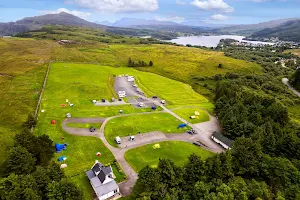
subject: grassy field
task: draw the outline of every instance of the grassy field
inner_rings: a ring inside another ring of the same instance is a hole
[[[26,121],[28,114],[33,114],[46,72],[49,59],[51,55],[51,48],[56,45],[49,41],[38,41],[30,39],[24,39],[12,38],[8,39],[0,38],[0,97],[1,101],[0,108],[0,163],[6,158],[7,152],[10,147],[13,143],[13,138],[15,134],[21,131],[21,125]]]
[[[67,162],[68,166],[66,170],[67,175],[76,174],[92,166],[95,159],[95,152],[103,152],[102,162],[111,162],[111,156],[100,140],[93,138],[70,136],[61,129],[61,123],[68,111],[75,117],[105,117],[118,115],[121,108],[125,114],[151,111],[151,109],[135,109],[131,106],[105,107],[95,107],[90,100],[104,98],[109,99],[115,95],[111,90],[112,81],[111,76],[126,73],[136,76],[142,89],[150,96],[154,94],[163,98],[172,106],[189,105],[197,105],[204,108],[213,107],[206,98],[194,92],[188,85],[156,75],[158,74],[190,84],[202,94],[206,93],[201,86],[195,88],[194,77],[211,76],[228,72],[261,73],[259,65],[225,57],[222,53],[198,49],[163,45],[140,45],[102,44],[94,42],[89,44],[59,45],[54,41],[48,40],[41,40],[12,38],[8,39],[0,39],[0,94],[2,102],[0,106],[0,162],[4,160],[8,150],[12,144],[13,136],[21,130],[21,125],[26,119],[28,114],[33,114],[46,71],[49,60],[67,63],[54,63],[51,67],[50,74],[41,106],[45,113],[39,113],[39,120],[36,130],[36,134],[48,133],[55,142],[65,142],[70,144],[67,151],[63,152],[68,158]],[[148,71],[154,74],[150,74],[125,67],[129,56],[134,60],[154,61],[154,67],[139,68],[139,70]],[[82,62],[97,63],[111,67],[104,67],[99,65],[77,64],[71,64],[67,62]],[[62,107],[66,99],[70,100],[74,107]],[[216,68],[219,63],[223,63],[224,69]],[[54,119],[58,121],[56,126],[49,123]]]
[[[188,108],[181,108],[180,107],[172,109],[172,111],[182,118],[194,124],[197,123],[199,123],[209,121],[209,116],[205,110],[199,109],[199,107],[192,108],[186,107]],[[195,115],[195,111],[199,112],[200,115],[195,117],[197,118],[195,119],[191,119],[190,117],[193,115]]]
[[[290,50],[286,50],[285,53],[289,53],[290,52],[298,56],[300,56],[300,49],[288,49]]]
[[[262,73],[262,67],[254,63],[227,57],[221,52],[212,51],[194,48],[181,47],[169,45],[146,45],[110,44],[96,44],[90,45],[74,44],[76,45],[63,46],[54,49],[52,56],[53,60],[61,61],[80,62],[96,62],[102,65],[117,67],[126,67],[127,66],[129,56],[134,61],[142,60],[146,62],[153,61],[153,67],[141,67],[136,69],[142,71],[146,71],[161,75],[165,77],[183,82],[192,86],[197,93],[204,95],[212,101],[214,98],[212,91],[202,86],[205,84],[211,84],[208,82],[202,82],[197,79],[208,76],[211,77],[217,74],[225,74],[228,72],[234,72],[246,74]],[[158,91],[145,91],[149,94],[157,93]],[[223,68],[218,68],[219,63],[223,65]],[[158,88],[164,90],[163,86]],[[184,101],[183,97],[180,101]],[[167,92],[163,94],[167,95]],[[211,87],[214,88],[213,84]]]
[[[138,132],[143,133],[154,131],[160,131],[166,133],[180,133],[184,132],[190,128],[188,127],[182,129],[178,129],[178,125],[182,123],[171,115],[167,113],[155,113],[151,114],[141,115],[126,116],[112,119],[106,124],[105,129],[105,136],[109,143],[113,146],[118,146],[114,141],[115,137],[118,136],[122,137],[134,135],[138,134]]]
[[[90,123],[86,124],[78,123],[67,123],[66,125],[67,127],[80,128],[88,128],[93,127],[97,129],[99,129],[101,127],[101,123]]]
[[[127,73],[139,77],[143,86],[152,89],[150,81],[145,81],[148,73],[126,68],[116,68],[87,64],[57,63],[52,63],[40,109],[45,111],[39,113],[37,126],[35,130],[35,134],[48,134],[55,143],[69,143],[67,150],[56,155],[57,158],[63,155],[67,157],[66,163],[68,167],[65,171],[68,176],[75,174],[79,174],[86,169],[90,168],[96,159],[105,164],[113,161],[114,157],[111,153],[104,145],[100,139],[89,137],[81,137],[71,135],[63,131],[61,126],[62,122],[65,118],[66,113],[71,113],[72,117],[106,117],[118,115],[121,108],[124,114],[147,112],[155,112],[151,108],[137,109],[130,105],[105,107],[99,106],[95,106],[92,102],[93,98],[98,100],[102,98],[109,99],[113,97],[113,94],[108,83],[112,75],[124,74]],[[133,132],[137,133],[138,131],[145,132],[159,130],[166,132],[178,132],[177,126],[180,122],[176,121],[173,117],[167,114],[149,114],[151,115],[133,116],[125,123],[129,122],[128,127],[124,129],[124,121],[120,122],[119,130],[125,135]],[[163,82],[170,80],[154,74],[149,74],[157,81]],[[185,85],[172,80],[176,88],[182,86],[180,91],[185,92]],[[203,99],[208,103],[206,99],[194,92],[190,88],[189,92],[196,97],[199,101]],[[75,105],[73,107],[61,105],[66,103],[66,99]],[[51,125],[51,120],[57,120],[57,125]],[[102,153],[102,157],[96,157],[97,151]],[[169,94],[170,102],[176,95]],[[164,127],[161,123],[154,123],[160,121],[166,122]],[[70,124],[73,126],[89,126],[85,124],[79,125]],[[79,178],[74,178],[78,181],[85,181]],[[81,188],[85,189],[86,185]],[[89,191],[85,190],[86,194]]]
[[[161,149],[155,149],[152,147],[154,144],[147,145],[145,146],[130,150],[125,153],[125,159],[128,161],[135,171],[138,171],[148,165],[152,167],[156,167],[160,158],[169,159],[173,161],[177,165],[181,166],[185,164],[188,160],[188,156],[194,153],[204,159],[214,155],[214,154],[201,148],[189,143],[176,141],[170,141],[166,142],[159,142]]]

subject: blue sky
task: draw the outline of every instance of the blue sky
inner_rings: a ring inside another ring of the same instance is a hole
[[[0,22],[6,22],[18,20],[28,16],[33,16],[51,13],[58,13],[62,11],[68,12],[90,21],[108,21],[113,22],[124,17],[132,18],[153,19],[164,21],[187,22],[192,22],[200,25],[204,23],[233,24],[245,24],[262,22],[275,19],[300,17],[300,0],[9,0],[0,0]]]

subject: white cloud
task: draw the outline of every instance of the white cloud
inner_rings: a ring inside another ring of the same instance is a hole
[[[77,5],[85,8],[89,8],[94,9],[105,12],[152,12],[157,10],[159,6],[158,5],[158,0],[74,0],[74,1]]]
[[[209,18],[212,20],[217,21],[222,21],[230,19],[228,18],[230,17],[220,14],[215,14],[217,15],[213,15]]]
[[[187,3],[185,1],[181,0],[177,0],[176,3],[176,4],[181,5],[185,5]]]
[[[234,10],[234,8],[230,6],[222,0],[206,0],[202,1],[198,0],[194,0],[191,4],[199,8],[199,9],[208,10],[218,10],[224,12],[233,12]]]
[[[160,17],[162,16],[155,16],[154,19],[158,21],[168,21],[179,22],[179,23],[184,21],[185,19],[184,17],[176,16]]]
[[[38,13],[43,14],[57,14],[63,12],[68,13],[81,18],[86,19],[92,14],[88,12],[76,11],[78,10],[72,10],[72,11],[65,8],[60,8],[56,10],[43,10]]]

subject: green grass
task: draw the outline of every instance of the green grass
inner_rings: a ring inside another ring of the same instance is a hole
[[[298,56],[300,56],[300,49],[288,49],[290,50],[286,50],[285,53],[289,53],[290,52]]]
[[[99,129],[101,127],[101,123],[91,123],[87,124],[77,123],[67,123],[66,125],[67,127],[80,128],[88,128],[93,127],[97,129]]]
[[[33,114],[46,72],[48,61],[50,60],[51,52],[51,48],[56,45],[49,41],[37,41],[32,39],[4,38],[0,38],[0,97],[1,101],[0,108],[0,164],[6,158],[9,150],[13,144],[13,139],[16,133],[22,132],[22,124],[26,121],[28,114]]]
[[[112,164],[111,166],[114,174],[116,176],[115,181],[118,183],[124,181],[126,177],[124,173],[125,172],[119,172],[121,171],[117,168],[116,164]]]
[[[188,160],[189,155],[193,153],[199,156],[204,160],[215,154],[205,150],[192,144],[184,142],[174,141],[169,141],[167,142],[159,142],[161,149],[155,149],[152,147],[154,144],[144,146],[129,150],[125,154],[125,158],[133,168],[137,172],[143,168],[148,165],[152,167],[157,167],[158,162],[159,158],[172,160],[175,164],[179,166],[183,166]]]
[[[209,121],[209,116],[206,111],[198,108],[200,107],[190,108],[181,108],[180,107],[172,109],[172,111],[182,118],[194,124],[197,123],[199,123]],[[197,111],[201,114],[195,119],[194,119],[189,118],[193,115],[194,115],[195,111]]]
[[[178,129],[178,125],[182,123],[171,115],[167,113],[155,113],[151,114],[141,115],[126,116],[112,119],[106,124],[105,129],[105,136],[109,143],[113,146],[118,146],[114,141],[115,137],[118,136],[122,137],[139,134],[137,132],[145,133],[153,131],[160,131],[164,133],[180,133],[184,132],[190,128],[188,127],[182,129]]]

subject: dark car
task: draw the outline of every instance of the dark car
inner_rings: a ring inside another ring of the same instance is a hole
[[[158,97],[157,96],[153,96],[153,99],[157,99]]]
[[[102,101],[104,103],[107,101],[103,98]]]
[[[200,147],[201,145],[201,143],[197,142],[193,142],[193,144]]]
[[[197,134],[197,132],[193,129],[189,130],[188,129],[187,133],[193,135],[193,134]]]
[[[89,131],[91,132],[95,132],[96,129],[94,127],[90,127]]]

